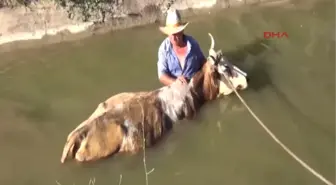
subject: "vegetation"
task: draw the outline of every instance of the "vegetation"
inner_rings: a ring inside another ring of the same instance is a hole
[[[30,6],[28,5],[33,1],[31,0],[4,0],[0,1],[0,8],[8,7],[12,8],[16,6],[22,5],[26,6]]]
[[[65,9],[68,13],[69,18],[73,19],[74,17],[79,18],[83,21],[96,20],[94,21],[105,22],[107,18],[112,17],[121,12],[121,8],[122,4],[119,0],[0,0],[0,8],[8,7],[13,8],[19,6],[31,7],[31,5],[36,4],[42,2],[54,2]],[[134,3],[139,5],[141,4],[145,5],[143,9],[138,12],[126,12],[133,15],[147,14],[145,15],[161,12],[159,7],[164,7],[169,8],[176,0],[158,0],[155,4],[151,4],[145,0],[134,0]]]
[[[53,1],[62,7],[66,9],[69,15],[69,18],[73,18],[75,15],[79,15],[83,20],[83,21],[87,21],[92,17],[99,19],[103,20],[104,21],[107,15],[107,14],[112,15],[116,10],[117,5],[118,7],[118,0],[3,0],[1,1],[0,2],[0,8],[9,7],[9,8],[13,8],[19,6],[24,6],[28,7],[33,4],[35,3],[39,3],[41,1]]]
[[[92,17],[94,17],[94,19],[99,19],[103,22],[104,22],[107,16],[113,16],[113,14],[116,10],[118,4],[118,0],[54,0],[63,7],[67,9],[70,18],[73,18],[77,12],[82,17],[83,21],[87,21]]]

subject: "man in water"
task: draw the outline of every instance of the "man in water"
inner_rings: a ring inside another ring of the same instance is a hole
[[[184,30],[188,24],[182,22],[180,13],[174,9],[170,9],[167,13],[166,22],[165,26],[159,28],[162,32],[168,36],[161,44],[158,51],[158,60],[157,64],[158,70],[158,75],[160,82],[164,85],[169,85],[175,82],[183,84],[188,83],[189,81],[197,71],[199,71],[206,60],[197,41],[189,35],[184,34]]]

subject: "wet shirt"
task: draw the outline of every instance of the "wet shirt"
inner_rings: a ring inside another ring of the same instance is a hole
[[[157,61],[158,74],[159,78],[162,74],[166,74],[172,77],[176,78],[182,75],[189,80],[190,80],[195,73],[200,70],[202,66],[206,59],[203,54],[197,41],[190,36],[186,35],[184,37],[187,43],[187,55],[186,55],[183,69],[176,54],[173,49],[173,47],[168,37],[162,42],[159,48],[158,55],[158,63]]]

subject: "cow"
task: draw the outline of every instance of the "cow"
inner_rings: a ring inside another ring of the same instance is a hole
[[[118,153],[124,153],[135,154],[146,147],[150,147],[157,143],[173,126],[177,121],[185,119],[193,119],[201,108],[206,102],[214,100],[223,95],[231,94],[234,88],[237,90],[242,90],[247,88],[246,74],[233,65],[228,65],[220,49],[217,53],[214,48],[215,42],[211,34],[209,33],[211,44],[207,60],[202,67],[192,78],[188,84],[175,83],[150,91],[126,92],[115,94],[99,105],[89,118],[83,122],[68,135],[61,158],[61,163],[64,163],[67,158],[73,158],[79,162],[86,162],[93,161],[111,156]]]

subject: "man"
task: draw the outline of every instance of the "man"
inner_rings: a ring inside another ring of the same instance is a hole
[[[199,71],[206,60],[197,41],[189,35],[184,34],[184,30],[189,23],[183,23],[181,19],[180,13],[174,9],[170,9],[167,13],[166,21],[166,25],[159,28],[162,32],[168,36],[161,44],[158,51],[158,60],[157,64],[158,70],[158,75],[160,82],[164,85],[169,85],[175,82],[183,84],[188,83],[189,81],[197,71]]]

